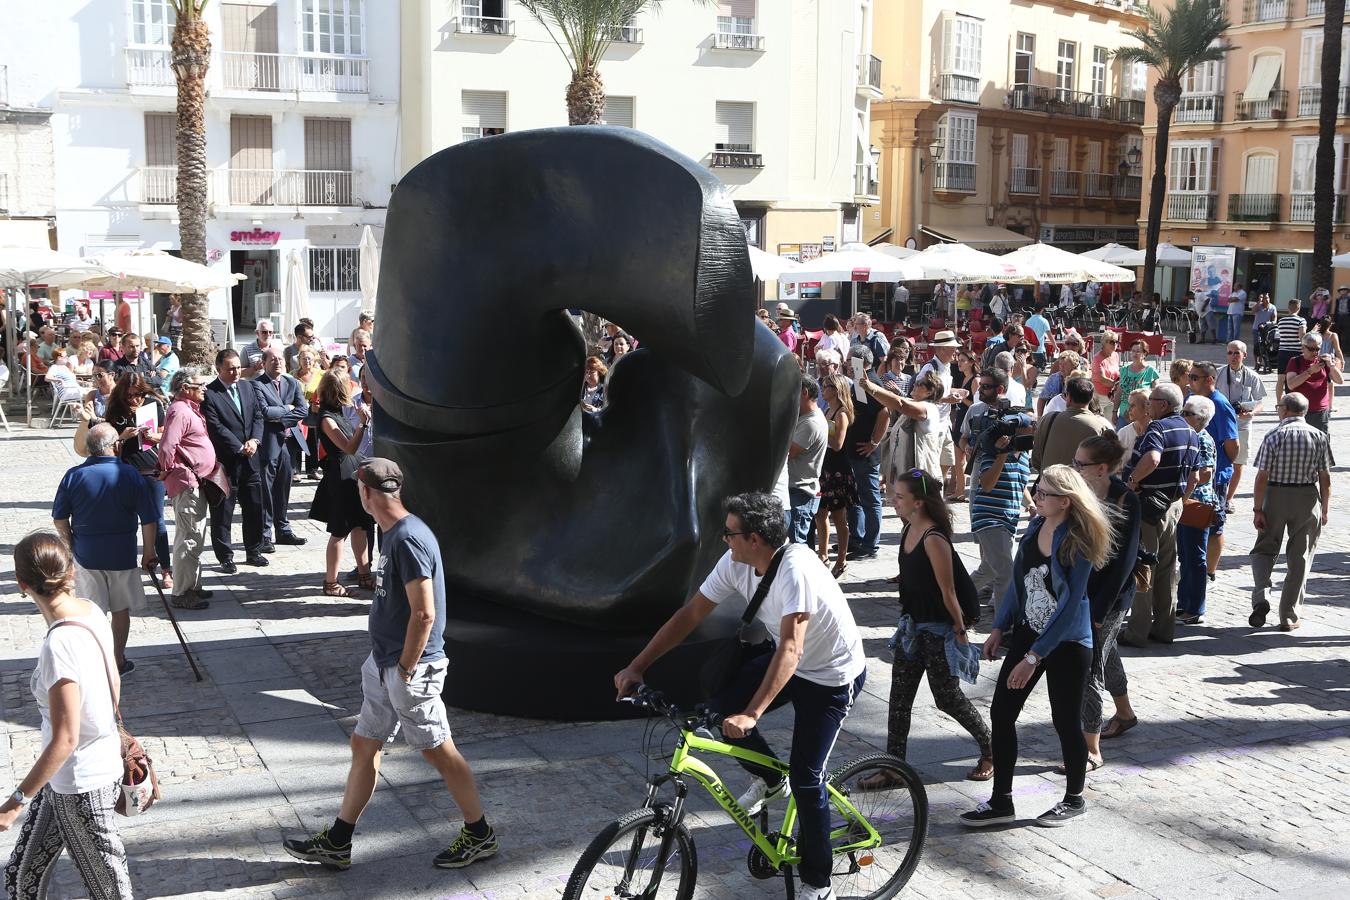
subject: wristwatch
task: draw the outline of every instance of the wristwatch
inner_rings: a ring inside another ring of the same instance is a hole
[[[396,665],[400,674],[404,679],[406,681],[410,682],[415,676],[415,671],[406,668],[402,666],[401,661]]]
[[[32,798],[26,796],[22,793],[21,789],[16,787],[9,799],[21,808],[25,806],[30,802]]]
[[[1042,659],[1034,653],[1029,651],[1024,657],[1024,661],[1036,668],[1040,663]]]

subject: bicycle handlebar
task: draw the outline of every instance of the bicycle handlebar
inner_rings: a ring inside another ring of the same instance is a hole
[[[724,717],[718,713],[701,704],[692,710],[682,709],[666,699],[664,694],[641,683],[631,696],[620,698],[619,702],[625,702],[648,709],[668,719],[684,730],[693,731],[702,728],[715,729],[719,728]]]

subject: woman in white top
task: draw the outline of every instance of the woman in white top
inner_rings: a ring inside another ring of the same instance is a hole
[[[42,717],[42,753],[10,797],[0,807],[0,830],[11,829],[25,806],[29,809],[5,872],[5,889],[11,898],[44,897],[52,866],[67,848],[91,898],[132,898],[125,851],[113,815],[123,768],[113,697],[120,691],[120,676],[108,665],[113,639],[107,618],[94,603],[73,596],[74,562],[66,543],[53,532],[36,532],[22,539],[14,550],[15,570],[21,592],[33,598],[48,627],[30,684]]]
[[[847,360],[850,347],[850,337],[842,328],[838,318],[832,315],[826,315],[823,320],[822,328],[823,332],[816,345],[817,353],[824,349],[831,349],[838,353],[841,360]],[[852,373],[845,372],[846,377]]]
[[[885,408],[901,415],[884,440],[881,457],[881,474],[885,482],[888,499],[893,503],[899,475],[919,468],[935,479],[941,479],[942,422],[936,402],[944,396],[942,380],[931,370],[926,370],[912,381],[909,398],[888,391],[868,379],[863,382],[865,393]]]
[[[1127,423],[1117,431],[1117,437],[1126,449],[1127,455],[1132,452],[1135,444],[1147,428],[1150,422],[1149,399],[1149,391],[1144,389],[1136,389],[1130,393],[1127,399]]]

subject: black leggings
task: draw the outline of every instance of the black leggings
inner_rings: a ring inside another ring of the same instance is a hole
[[[1092,650],[1080,644],[1068,641],[1061,643],[1043,659],[1026,686],[1018,690],[1009,689],[1007,682],[1012,669],[1023,659],[1037,636],[1025,624],[1014,632],[1009,652],[1003,662],[990,710],[992,729],[994,769],[993,795],[997,800],[1010,798],[1018,748],[1016,724],[1026,700],[1044,672],[1046,676],[1053,723],[1060,740],[1067,775],[1066,795],[1080,795],[1084,788],[1088,750],[1081,728],[1081,709],[1091,670]]]
[[[983,718],[975,709],[960,687],[958,677],[952,673],[947,660],[944,636],[920,630],[916,635],[915,659],[907,658],[899,647],[893,667],[889,706],[887,751],[905,760],[913,703],[925,671],[936,707],[962,725],[978,743],[981,757],[992,756],[990,731]]]

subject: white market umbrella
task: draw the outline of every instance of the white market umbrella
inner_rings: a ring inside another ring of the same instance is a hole
[[[977,250],[960,243],[941,243],[931,246],[906,261],[922,267],[924,280],[938,280],[956,283],[995,282],[1027,283],[1034,279],[1019,266],[1009,261],[1009,256],[1000,256]]]
[[[922,280],[923,276],[921,268],[911,264],[909,260],[900,260],[860,243],[844,244],[840,250],[803,263],[800,268],[779,277],[779,282],[892,282]]]
[[[748,246],[749,258],[754,276],[762,281],[778,280],[783,273],[795,271],[801,264],[785,257],[775,256],[755,246]]]
[[[872,249],[898,259],[907,259],[919,254],[918,250],[889,243],[879,243],[881,244],[871,245]]]
[[[300,319],[310,316],[307,275],[299,250],[293,248],[289,253],[287,259],[287,275],[285,289],[283,311],[284,316],[283,329],[285,334],[292,334]]]
[[[1191,252],[1170,243],[1165,242],[1158,244],[1156,252],[1156,265],[1166,267],[1189,268],[1192,261]],[[1118,265],[1137,267],[1145,265],[1146,251],[1142,249],[1131,252],[1134,254],[1124,261],[1116,261]]]
[[[93,257],[89,260],[105,268],[107,274],[78,277],[60,278],[56,283],[61,287],[95,291],[124,291],[139,290],[152,293],[209,293],[216,290],[228,289],[244,280],[245,276],[198,264],[156,249],[138,249],[127,251],[113,251]]]
[[[1137,263],[1131,261],[1142,252],[1117,243],[1109,243],[1101,247],[1079,254],[1087,258],[1120,266],[1131,266],[1142,265],[1142,261]]]
[[[376,306],[381,251],[370,225],[365,225],[359,245],[359,279],[363,309],[372,309]]]
[[[1087,282],[1112,283],[1134,282],[1137,275],[1128,269],[1091,259],[1042,243],[1034,243],[1020,248],[1000,258],[1015,265],[1035,281],[1056,284]]]
[[[1331,266],[1334,268],[1350,268],[1350,252],[1332,257],[1331,262]]]

